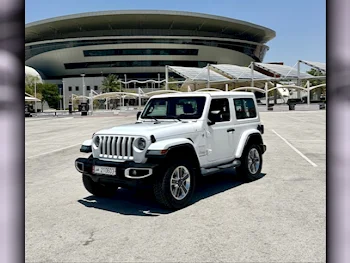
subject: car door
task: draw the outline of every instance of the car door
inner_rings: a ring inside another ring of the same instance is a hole
[[[213,164],[228,162],[233,158],[232,153],[231,147],[232,139],[232,130],[233,126],[232,121],[232,115],[229,98],[215,98],[211,100],[209,112],[214,111],[220,111],[219,118],[213,125],[208,125],[207,128],[208,155],[208,163]]]

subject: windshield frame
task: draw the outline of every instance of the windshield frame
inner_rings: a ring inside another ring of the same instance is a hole
[[[207,97],[205,96],[178,96],[174,97],[170,96],[172,97],[163,97],[151,98],[147,103],[140,117],[140,119],[147,120],[152,120],[157,119],[158,121],[161,120],[198,120],[202,118],[205,110],[205,106],[207,101]],[[199,114],[193,114],[189,115],[183,114],[177,115],[173,112],[175,114],[169,114],[169,111],[174,111],[174,105],[182,105],[177,103],[179,102],[177,101],[185,99],[193,99],[197,100],[197,106],[199,110]],[[166,116],[157,115],[151,116],[147,116],[149,108],[155,104],[153,103],[158,101],[165,101],[167,105],[166,106]]]

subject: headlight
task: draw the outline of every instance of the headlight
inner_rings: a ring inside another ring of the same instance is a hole
[[[137,148],[142,151],[143,150],[146,148],[146,143],[145,139],[141,138],[139,138],[136,142],[136,146],[135,144],[136,148]]]
[[[97,148],[98,146],[99,148],[100,141],[100,137],[98,136],[96,136],[94,140],[94,142]]]

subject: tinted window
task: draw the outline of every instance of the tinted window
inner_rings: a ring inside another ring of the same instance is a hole
[[[236,118],[239,119],[253,118],[257,117],[257,115],[254,100],[250,98],[245,98],[243,99],[234,99],[234,103],[236,115]]]
[[[211,102],[210,108],[210,112],[215,111],[219,111],[219,119],[215,121],[217,122],[223,122],[230,121],[230,112],[229,103],[228,99],[224,98],[220,99],[213,99]]]
[[[122,67],[163,67],[167,65],[172,66],[198,67],[203,67],[209,64],[217,64],[213,61],[184,61],[174,60],[170,61],[160,60],[150,60],[144,61],[138,60],[136,61],[114,61],[88,62],[68,63],[64,63],[65,69],[70,69],[93,68],[99,68]]]
[[[74,87],[76,88],[76,91],[79,91],[79,86]]]
[[[72,91],[72,87],[70,87],[72,86],[68,87],[68,91]]]
[[[148,119],[152,117],[159,119],[172,119],[176,118],[185,119],[199,119],[202,115],[203,110],[205,102],[205,97],[173,97],[169,98],[159,98],[151,99],[146,106],[141,118]]]
[[[108,49],[106,50],[84,50],[84,56],[88,57],[91,56],[107,56],[128,55],[198,55],[198,49]]]
[[[87,90],[90,90],[90,86],[87,86]]]
[[[97,90],[98,88],[98,86],[94,86],[94,90]]]

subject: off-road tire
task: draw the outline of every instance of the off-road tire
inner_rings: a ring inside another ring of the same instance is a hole
[[[263,163],[262,152],[261,148],[258,145],[252,144],[246,146],[240,159],[241,161],[241,165],[235,169],[238,176],[238,178],[244,182],[249,182],[254,181],[260,178]],[[248,167],[249,159],[248,155],[252,149],[256,149],[260,160],[260,164],[259,167],[255,173],[251,172]]]
[[[84,174],[82,176],[83,183],[86,190],[93,195],[99,197],[111,197],[115,194],[118,187],[114,185],[103,185],[99,183],[95,182],[88,176]]]
[[[157,173],[154,181],[153,188],[154,195],[158,203],[159,203],[165,207],[172,210],[176,210],[181,209],[189,205],[195,190],[196,182],[196,176],[195,171],[193,165],[189,162],[185,160],[177,160],[163,166]],[[171,177],[176,168],[181,166],[186,167],[189,172],[190,176],[190,186],[187,194],[182,200],[178,200],[174,198],[171,192],[171,188],[170,183]]]

